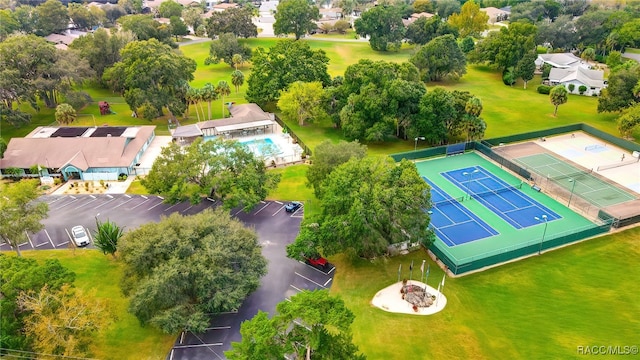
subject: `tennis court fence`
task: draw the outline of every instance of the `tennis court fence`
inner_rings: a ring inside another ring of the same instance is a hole
[[[544,243],[539,240],[533,240],[526,243],[506,247],[464,258],[458,259],[445,249],[438,247],[434,245],[429,248],[454,274],[461,274],[510,261],[518,258],[578,241],[600,235],[609,232],[612,222],[604,222],[599,225],[592,225],[577,229],[572,229],[545,237]]]

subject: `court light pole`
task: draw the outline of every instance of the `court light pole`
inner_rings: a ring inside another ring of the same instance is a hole
[[[473,174],[480,172],[478,171],[480,170],[476,169],[471,172],[463,172],[463,175],[468,177],[467,185],[466,187],[467,197],[471,198],[470,191],[470,184],[473,177]]]
[[[425,137],[421,136],[414,138],[414,151],[418,150],[417,149],[417,144],[418,140],[420,140],[424,141],[425,139]]]
[[[534,219],[540,222],[544,222],[544,228],[542,237],[540,242],[538,254],[539,256],[541,253],[542,245],[546,234],[548,222],[547,217],[546,215],[542,215],[541,218],[537,217],[534,217]]]
[[[576,182],[574,179],[569,179],[568,181],[572,183],[571,191],[570,196],[567,207],[570,207],[570,205],[574,191],[575,186]]]

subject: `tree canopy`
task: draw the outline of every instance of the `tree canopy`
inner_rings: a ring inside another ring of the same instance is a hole
[[[296,40],[300,39],[304,35],[316,29],[317,25],[314,21],[319,19],[319,10],[317,6],[311,4],[306,0],[283,0],[278,4],[275,16],[275,22],[273,28],[275,35],[286,35],[292,33],[295,35]]]
[[[428,18],[423,16],[411,23],[407,28],[405,37],[410,43],[424,45],[436,37],[448,34],[452,34],[456,39],[459,35],[458,29],[443,21],[439,16],[436,15],[430,18]]]
[[[65,284],[72,284],[75,279],[75,273],[63,267],[57,259],[49,259],[40,263],[33,259],[0,254],[0,292],[3,296],[0,296],[0,335],[0,347],[5,349],[30,350],[32,345],[32,339],[29,339],[24,330],[25,326],[25,318],[29,313],[18,306],[18,298],[22,292],[37,292],[45,286],[50,290],[58,290]],[[2,208],[0,212],[6,212]]]
[[[154,39],[173,47],[176,47],[171,38],[172,35],[171,30],[171,26],[168,24],[163,24],[152,18],[151,15],[138,14],[136,15],[127,15],[118,19],[118,21],[121,25],[123,30],[132,32],[135,36],[137,40],[144,41]]]
[[[250,150],[238,142],[221,139],[217,139],[210,141],[205,141],[198,140],[184,148],[174,143],[162,149],[161,155],[156,159],[148,176],[143,179],[143,185],[152,193],[162,194],[167,202],[174,203],[183,200],[189,199],[194,203],[199,202],[203,194],[210,194],[213,198],[223,201],[224,207],[228,209],[241,205],[246,210],[250,209],[266,197],[269,191],[277,185],[279,176],[265,169],[264,159],[256,158]]]
[[[258,47],[254,52],[252,58],[252,71],[248,79],[248,88],[246,98],[249,102],[253,102],[262,105],[279,100],[280,92],[284,90],[294,81],[309,82],[319,81],[325,86],[330,83],[330,77],[327,71],[329,59],[323,50],[312,50],[309,44],[305,42],[290,40],[279,41],[272,47],[267,50]]]
[[[296,241],[287,247],[288,256],[299,259],[305,254],[319,252],[325,255],[331,255],[351,250],[359,256],[370,258],[386,254],[388,245],[406,241],[423,243],[427,247],[433,242],[433,236],[428,227],[430,219],[425,210],[431,207],[429,186],[418,174],[414,163],[404,160],[398,164],[390,158],[367,157],[362,159],[354,157],[340,165],[331,171],[322,182],[321,208],[319,214],[305,219]]]
[[[564,85],[557,85],[552,88],[550,92],[550,99],[551,103],[555,106],[554,115],[555,117],[557,114],[558,106],[567,102],[568,98],[568,92]]]
[[[364,12],[354,23],[356,33],[360,36],[364,37],[369,36],[370,38],[369,42],[372,49],[377,51],[398,50],[404,37],[405,28],[402,22],[402,9],[397,6],[391,6],[384,5],[374,7]]]
[[[19,257],[21,253],[18,245],[28,241],[27,232],[35,233],[43,228],[41,221],[47,217],[48,211],[48,204],[45,202],[38,202],[34,201],[39,197],[38,180],[22,180],[9,185],[5,184],[0,184],[0,189],[2,189],[2,196],[0,196],[0,238],[14,249]]]
[[[410,60],[421,72],[423,81],[440,81],[447,78],[458,79],[466,73],[466,59],[464,54],[458,45],[453,35],[450,34],[442,36],[436,37],[420,49]]]
[[[640,126],[640,104],[636,104],[625,111],[623,115],[619,117],[617,121],[618,125],[618,129],[622,137],[629,137],[633,134],[631,133]]]
[[[238,37],[245,38],[256,37],[258,33],[256,25],[252,21],[252,13],[251,9],[247,7],[242,8],[228,9],[223,12],[213,12],[211,16],[207,21],[207,34],[212,38],[227,33],[231,33]]]
[[[598,112],[615,112],[623,110],[640,102],[640,92],[634,90],[640,83],[640,64],[632,62],[628,62],[614,69],[609,76],[607,88],[603,89],[598,100]]]
[[[232,33],[224,33],[219,35],[218,39],[212,41],[210,45],[209,57],[205,60],[205,64],[217,63],[221,60],[233,68],[235,64],[233,60],[235,55],[240,55],[244,61],[248,61],[251,59],[252,53],[251,49],[246,45],[239,43],[237,37]]]
[[[473,0],[471,0],[464,3],[461,8],[460,13],[453,13],[448,19],[448,23],[455,27],[459,30],[461,37],[474,36],[479,36],[481,32],[488,28],[489,15],[485,12],[480,10],[480,5],[476,4]]]
[[[313,187],[316,198],[323,198],[323,191],[322,187],[325,179],[335,168],[353,158],[362,159],[366,157],[367,153],[367,147],[357,142],[349,142],[341,141],[336,143],[326,140],[315,147],[313,155],[313,163],[307,168],[307,177],[308,185]]]
[[[129,310],[143,324],[152,324],[166,333],[184,331],[202,332],[209,325],[210,315],[239,308],[245,298],[259,286],[259,280],[266,272],[266,261],[261,252],[256,233],[234,219],[224,209],[208,210],[193,216],[182,216],[175,213],[157,223],[149,223],[126,233],[121,240],[120,257],[124,265],[124,275],[122,279],[122,291],[131,298]]]
[[[303,291],[282,302],[277,305],[277,313],[272,319],[268,319],[268,314],[261,311],[252,319],[241,324],[242,341],[232,343],[232,348],[224,354],[231,360],[266,359],[282,359],[287,354],[294,355],[296,359],[341,360],[365,360],[365,356],[359,353],[359,349],[352,341],[350,327],[354,319],[354,315],[345,305],[341,298],[329,295],[328,291],[324,290]]]
[[[72,49],[77,50],[82,58],[87,60],[91,68],[95,71],[98,78],[101,82],[104,71],[109,67],[121,60],[120,51],[127,44],[135,39],[134,33],[124,31],[108,31],[103,28],[99,28],[95,32],[84,35],[73,41],[69,46]]]
[[[45,36],[54,33],[60,33],[68,28],[69,16],[66,8],[59,0],[47,0],[46,2],[42,3],[35,8],[36,20],[36,31],[38,35]]]
[[[327,115],[323,107],[323,89],[322,85],[319,81],[306,83],[296,81],[289,86],[289,88],[282,93],[278,102],[278,107],[282,112],[283,118],[288,120],[295,121],[301,126],[307,123],[325,119]]]
[[[172,0],[171,0],[161,2],[158,8],[158,14],[163,18],[170,18],[174,16],[178,17],[182,16],[183,6],[177,2]]]
[[[104,73],[104,79],[111,84],[113,89],[124,93],[124,97],[131,110],[135,112],[141,111],[145,118],[152,119],[161,115],[164,107],[168,110],[171,117],[175,119],[175,114],[183,114],[186,106],[184,99],[186,90],[185,84],[192,80],[196,65],[195,61],[173,50],[167,45],[161,43],[155,39],[145,41],[135,41],[127,44],[121,52],[122,60]],[[145,71],[140,71],[143,67]]]
[[[506,69],[510,67],[515,67],[525,54],[535,50],[535,39],[537,32],[536,26],[527,23],[511,22],[508,28],[503,27],[498,31],[490,32],[487,37],[480,41],[476,46],[474,51],[470,55],[471,62],[488,62],[496,68],[504,71]]]

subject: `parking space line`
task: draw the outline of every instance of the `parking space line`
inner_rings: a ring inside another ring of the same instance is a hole
[[[332,278],[329,278],[324,284],[325,288],[332,280]]]
[[[290,287],[291,287],[297,291],[300,292],[304,291],[300,289],[291,284],[290,283]]]
[[[25,234],[33,250],[34,248],[35,250],[35,248],[32,241],[31,240],[28,233],[25,230]]]
[[[161,200],[164,200],[164,197],[160,196],[155,196]]]
[[[149,198],[144,195],[141,195],[142,198],[147,199]]]
[[[335,269],[337,267],[333,266],[329,272],[328,271],[327,275],[332,273]]]
[[[139,204],[134,206],[134,207],[126,209],[129,210],[133,210],[147,202],[149,199],[143,196],[142,196],[145,200]]]
[[[50,210],[58,210],[71,204],[78,200],[78,198],[71,197],[72,199],[73,200],[67,203],[62,205],[62,206],[52,209]]]
[[[97,209],[115,200],[116,199],[109,195],[106,195],[111,198],[111,199],[106,202],[95,207],[92,209]]]
[[[277,210],[272,216],[274,216],[284,209],[284,206],[281,206],[279,210],[278,208],[278,212]]]
[[[18,245],[18,247],[20,247],[24,245],[28,244],[28,242],[25,242]]]
[[[130,198],[131,198],[131,196],[127,194],[124,194],[125,197]]]
[[[89,197],[93,198],[91,199],[96,199],[96,196],[92,195],[89,195]]]
[[[270,205],[270,203],[266,203],[266,205],[261,208],[252,215],[256,215]]]
[[[72,240],[71,236],[67,229],[65,227],[65,231],[68,236],[69,240]],[[70,242],[68,241],[65,242],[60,244],[57,246],[61,246],[66,244]],[[75,243],[74,241],[74,245],[76,245]]]
[[[294,273],[299,276],[308,281],[312,282],[314,284],[323,288],[327,288],[321,284],[320,284],[309,278],[304,276],[305,275],[300,274],[297,272]]]
[[[163,204],[163,202],[161,202],[153,206],[152,207],[147,209],[147,211],[151,210],[156,207]]]
[[[89,196],[92,197],[93,200],[91,200],[74,208],[74,210],[77,210],[87,205],[92,203],[93,202],[98,200],[98,198],[92,195]]]
[[[235,216],[244,210],[242,208],[240,209],[236,212],[232,215]]]
[[[126,201],[115,206],[116,207],[111,208],[111,210],[115,209],[135,199],[132,199],[129,195],[129,200]]]
[[[320,270],[315,267],[310,265],[303,261],[297,261],[300,263],[320,273],[324,275],[328,275],[330,273],[326,273],[321,270]]]
[[[35,246],[38,247],[42,246],[46,244],[46,242],[44,242]],[[1,243],[0,245],[2,245]]]
[[[218,326],[220,327],[215,327],[205,328],[205,330],[222,330],[229,329],[232,327],[230,326]]]
[[[184,213],[193,207],[195,205],[192,205],[190,206],[184,210],[180,212]]]
[[[181,204],[182,203],[177,203],[173,205],[172,205],[163,211],[166,211],[164,212],[168,211],[174,207]]]
[[[55,250],[56,247],[51,238],[46,229],[44,229],[44,231],[46,235],[49,240],[49,241]]]
[[[276,203],[282,205],[283,203],[279,201],[273,201]]]
[[[113,198],[113,196],[108,194],[107,193],[106,197],[111,198]]]
[[[177,345],[172,348],[177,349],[182,349],[187,348],[202,347],[217,346],[221,346],[224,344],[222,343],[211,343],[209,344],[204,344],[186,345]]]
[[[183,344],[184,342],[185,331],[182,331],[180,339],[180,344]]]

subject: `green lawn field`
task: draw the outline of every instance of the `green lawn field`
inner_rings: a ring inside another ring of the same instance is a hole
[[[23,251],[23,256],[43,261],[52,258],[58,259],[63,265],[76,273],[75,286],[87,292],[95,289],[97,297],[105,300],[117,319],[111,325],[95,338],[92,348],[93,358],[100,359],[164,359],[169,352],[175,340],[175,335],[166,335],[150,326],[141,327],[137,319],[127,311],[129,301],[122,294],[119,285],[123,272],[122,264],[116,261],[110,256],[105,256],[99,250],[77,249],[71,250],[45,250]]]
[[[448,304],[441,312],[430,316],[405,315],[388,313],[372,306],[370,302],[376,292],[397,281],[399,264],[403,264],[403,277],[409,277],[408,268],[412,259],[417,264],[428,257],[424,251],[418,251],[406,256],[367,261],[338,255],[329,259],[337,268],[331,292],[341,296],[356,316],[352,329],[354,341],[369,360],[386,359],[565,359],[578,358],[577,346],[612,345],[628,346],[639,345],[640,321],[640,295],[636,290],[640,277],[637,267],[637,259],[640,254],[640,227],[582,243],[460,278],[446,278],[444,291]],[[443,272],[429,260],[431,271],[428,284],[435,288],[442,278]],[[417,265],[412,278],[420,277]]]

